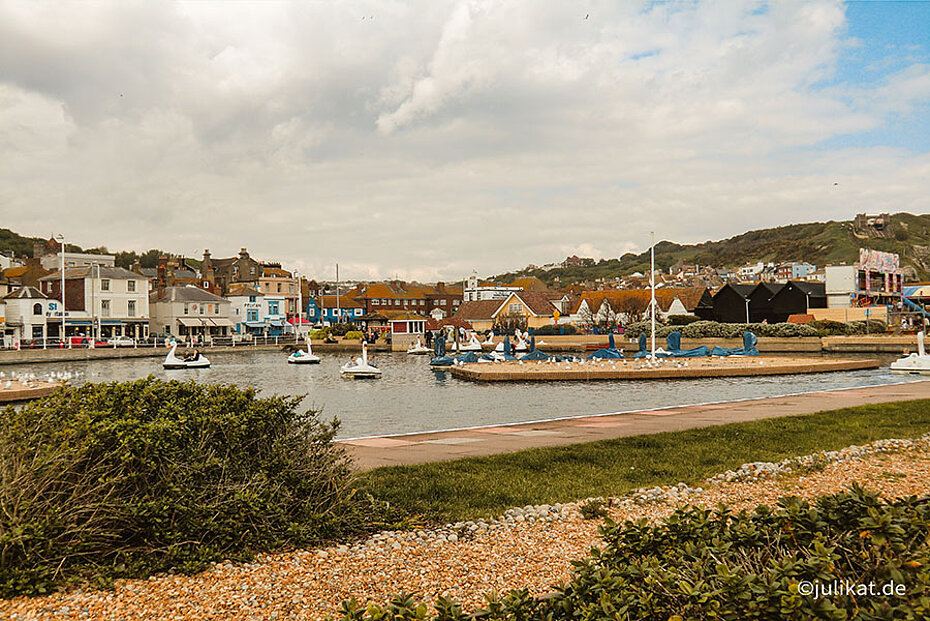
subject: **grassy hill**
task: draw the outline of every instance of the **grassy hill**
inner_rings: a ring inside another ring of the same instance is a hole
[[[834,221],[798,224],[747,232],[727,239],[685,246],[664,240],[656,244],[656,266],[665,270],[678,261],[718,267],[735,267],[748,263],[760,261],[769,262],[806,261],[819,266],[844,262],[851,263],[857,261],[859,247],[899,253],[909,280],[922,280],[930,278],[930,214],[922,215],[899,213],[893,215],[888,237],[882,238],[865,235],[855,232],[852,221]],[[518,277],[535,276],[550,284],[557,276],[562,284],[578,281],[627,275],[637,271],[645,273],[649,270],[649,250],[640,254],[628,253],[616,259],[603,259],[591,266],[548,269],[526,269],[499,275],[491,279],[497,282],[508,282]]]
[[[96,254],[114,254],[116,266],[129,269],[137,258],[143,268],[151,268],[156,267],[158,257],[166,253],[155,248],[139,254],[134,251],[121,251],[111,252],[104,246],[85,249],[70,243],[66,243],[66,250],[70,252]],[[4,228],[0,228],[0,252],[12,253],[17,257],[33,257],[33,242],[46,242],[44,238],[22,236],[15,232]]]

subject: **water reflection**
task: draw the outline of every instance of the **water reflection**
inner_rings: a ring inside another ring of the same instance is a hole
[[[304,406],[323,410],[324,418],[336,416],[342,421],[340,438],[475,426],[750,398],[851,387],[911,381],[909,376],[892,376],[886,369],[805,375],[707,379],[598,382],[518,383],[495,384],[470,382],[453,378],[449,372],[430,370],[427,357],[379,353],[378,361],[385,374],[382,380],[356,381],[340,378],[339,368],[349,354],[321,354],[321,365],[288,365],[282,352],[209,353],[214,365],[210,369],[164,370],[158,358],[66,362],[59,365],[21,365],[5,367],[7,371],[42,373],[69,371],[82,374],[79,381],[123,381],[152,375],[164,379],[190,379],[204,383],[222,382],[254,387],[263,394],[305,395]]]

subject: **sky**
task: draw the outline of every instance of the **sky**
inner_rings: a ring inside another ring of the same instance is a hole
[[[319,279],[332,279],[338,262],[342,279],[453,280],[549,263],[573,254],[605,259],[648,249],[650,237],[691,244],[794,222],[852,219],[856,212],[930,212],[930,2],[676,2],[505,0],[186,2],[33,2],[0,0],[0,226],[33,237],[62,233],[73,244],[139,251],[156,248],[199,258],[208,247],[214,257],[234,256],[244,246],[253,256]]]

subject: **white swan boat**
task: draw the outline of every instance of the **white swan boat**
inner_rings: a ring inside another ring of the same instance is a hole
[[[210,360],[196,350],[193,351],[193,355],[178,357],[176,354],[178,343],[174,341],[163,363],[164,369],[206,368],[211,366]]]
[[[481,342],[480,342],[475,334],[471,333],[469,340],[465,343],[459,344],[458,349],[459,352],[479,352],[483,351]]]
[[[494,334],[492,330],[488,335],[486,339],[482,344],[483,345],[488,345],[493,346],[494,344]]]
[[[919,331],[917,337],[918,352],[907,354],[890,364],[890,369],[892,374],[911,374],[930,375],[930,357],[926,353],[924,343],[924,331]]]
[[[528,351],[526,343],[519,334],[516,337],[516,342],[513,347],[513,352],[524,352]],[[502,341],[495,346],[494,352],[499,353],[504,353],[504,345]]]
[[[432,353],[431,349],[423,345],[420,339],[417,338],[416,342],[409,347],[406,351],[407,354],[416,355],[426,355]]]
[[[307,341],[307,346],[306,351],[302,350],[297,351],[288,356],[287,362],[293,364],[319,364],[321,360],[320,358],[312,353],[310,338],[308,336]]]
[[[344,378],[357,379],[380,379],[382,374],[381,369],[368,361],[367,342],[362,341],[362,356],[351,361],[342,366],[340,372]]]

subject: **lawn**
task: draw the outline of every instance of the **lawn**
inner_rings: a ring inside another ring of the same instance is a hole
[[[382,467],[359,475],[359,488],[431,523],[496,516],[509,507],[571,501],[594,496],[620,495],[635,488],[683,482],[696,484],[707,477],[752,461],[770,461],[889,438],[912,438],[930,432],[930,399],[854,407],[803,415],[559,447],[527,450],[510,454],[409,466]]]

